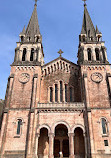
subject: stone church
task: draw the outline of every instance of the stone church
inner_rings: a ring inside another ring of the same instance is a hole
[[[111,158],[111,67],[108,61],[107,56],[106,48],[102,39],[102,35],[97,26],[95,28],[88,11],[86,3],[84,3],[84,9],[82,29],[79,36],[78,59],[77,64],[74,63],[62,57],[62,50],[59,51],[60,56],[46,64],[44,64],[44,55],[42,41],[42,37],[40,33],[37,14],[37,2],[35,2],[34,9],[27,28],[24,27],[22,32],[20,34],[20,39],[15,50],[15,56],[14,61],[11,66],[11,70],[7,86],[5,101],[5,106],[3,111],[1,127],[0,128],[0,158],[56,158],[60,157],[73,158]]]

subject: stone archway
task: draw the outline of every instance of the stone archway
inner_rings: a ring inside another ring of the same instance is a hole
[[[54,157],[57,158],[55,157],[60,157],[60,154],[64,156],[62,157],[69,157],[69,142],[68,131],[67,127],[63,124],[59,124],[55,127],[55,131],[54,146]]]
[[[74,134],[74,152],[75,158],[85,158],[85,143],[83,130],[79,127],[77,127],[76,129],[75,127]]]
[[[43,128],[40,129],[40,136],[38,140],[38,158],[44,158],[42,157],[47,158],[48,158],[49,152],[49,140],[48,133],[48,129],[43,127]]]

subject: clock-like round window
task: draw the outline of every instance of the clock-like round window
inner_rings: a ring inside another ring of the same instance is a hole
[[[100,83],[103,79],[103,77],[101,73],[96,72],[91,75],[91,79],[93,82]]]
[[[19,78],[19,82],[23,83],[23,84],[27,83],[30,79],[30,75],[27,73],[22,73]]]

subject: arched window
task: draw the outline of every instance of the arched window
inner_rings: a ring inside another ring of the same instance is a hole
[[[62,81],[60,81],[60,102],[64,101],[63,100],[63,96],[62,89]]]
[[[47,74],[46,69],[44,69],[45,73],[45,77]]]
[[[54,88],[50,87],[50,102],[54,101],[53,100],[53,89]]]
[[[97,47],[95,50],[96,56],[96,60],[99,61],[99,49]]]
[[[72,87],[70,87],[70,102],[72,102]]]
[[[88,61],[91,61],[91,49],[89,48],[87,49],[88,55]]]
[[[104,134],[108,134],[108,129],[107,120],[104,118],[101,119],[102,125],[102,133]]]
[[[56,83],[55,85],[55,102],[59,101],[58,100],[58,88]]]
[[[22,120],[20,119],[18,119],[17,130],[17,135],[20,135],[21,133]]]
[[[67,85],[65,83],[65,100],[67,103]]]
[[[53,66],[51,66],[51,72],[53,72]]]
[[[24,36],[21,36],[21,42],[25,41],[24,40]]]
[[[83,38],[83,42],[85,42],[85,36],[81,37]]]
[[[26,59],[26,48],[23,49],[22,61],[25,61]]]
[[[48,66],[48,74],[50,74],[50,68]]]
[[[57,69],[59,69],[59,63],[57,61]]]
[[[54,63],[54,71],[56,71],[56,65]]]
[[[90,39],[90,29],[88,32],[88,36]]]
[[[34,55],[34,48],[31,49],[30,61],[33,61]]]

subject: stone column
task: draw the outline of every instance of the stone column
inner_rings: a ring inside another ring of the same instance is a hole
[[[86,98],[87,107],[89,107],[89,99],[88,86],[87,77],[87,73],[85,71],[84,76],[84,89],[85,87],[84,93],[86,94],[84,94]]]
[[[86,134],[84,132],[83,134],[85,146],[85,158],[87,158],[87,147]]]
[[[49,158],[53,158],[54,156],[54,151],[53,153],[54,149],[54,134],[53,133],[49,133]]]
[[[53,84],[53,102],[55,102],[55,84]]]
[[[103,62],[103,56],[102,49],[100,49],[100,54],[99,58],[100,56],[100,61]]]
[[[35,158],[38,158],[38,141],[40,136],[37,132],[36,136],[35,145]]]
[[[26,55],[26,61],[30,61],[31,50],[27,50]]]
[[[95,48],[92,48],[92,61],[96,61],[96,57]]]
[[[35,74],[34,77],[33,81],[34,79],[33,84],[33,91],[32,104],[32,108],[36,107],[35,106],[36,97],[37,89],[37,82],[38,74]]]
[[[60,104],[60,82],[58,82],[58,89],[57,87],[58,91],[58,101]]]
[[[23,51],[21,50],[19,51],[18,60],[21,61],[22,61],[22,59]]]
[[[65,102],[65,84],[63,84],[63,102]]]
[[[84,61],[88,61],[88,55],[86,47],[83,51],[84,57]]]
[[[68,157],[73,158],[74,158],[74,133],[69,133],[69,144],[70,156]]]
[[[107,53],[105,52],[107,51],[106,47],[102,48],[104,49],[105,59],[108,63]]]
[[[7,94],[6,97],[7,95],[6,102],[6,107],[5,108],[11,107],[10,106],[11,98],[13,87],[14,78],[14,74],[11,74],[9,78],[9,84],[8,82],[9,86],[9,89],[7,90]]]

